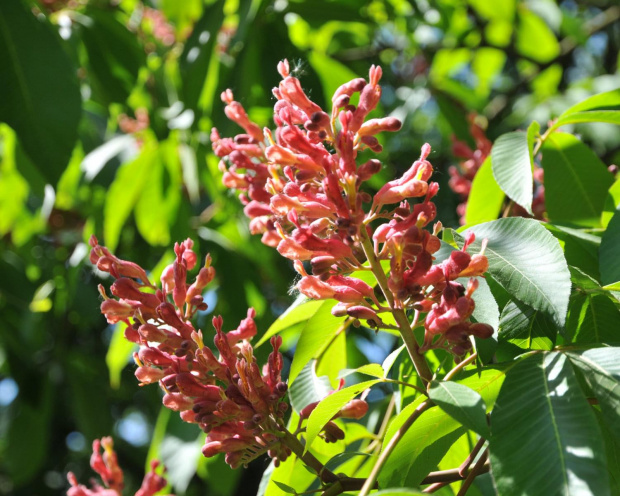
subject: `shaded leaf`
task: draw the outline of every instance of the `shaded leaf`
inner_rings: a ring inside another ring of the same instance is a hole
[[[602,214],[607,193],[613,182],[613,177],[606,167],[593,151],[574,136],[566,133],[552,133],[547,138],[542,147],[542,164],[545,176],[545,203],[548,216],[551,221],[564,222],[588,226],[598,226]]]
[[[296,412],[300,412],[303,408],[311,403],[319,401],[328,395],[332,390],[329,379],[325,376],[317,377],[316,372],[316,360],[311,360],[299,374],[295,383],[290,386],[288,390],[289,397],[292,406]]]
[[[620,343],[620,312],[608,294],[578,293],[571,298],[566,326],[567,339],[571,342],[580,343]]]
[[[50,184],[55,185],[69,161],[77,136],[77,129],[81,114],[81,98],[75,70],[47,21],[39,21],[21,1],[2,1],[0,5],[0,84],[2,90],[0,97],[0,119],[10,125],[16,132],[23,147],[36,166],[37,170]]]
[[[510,301],[503,309],[500,320],[499,341],[507,341],[523,349],[551,350],[555,344],[557,332],[557,328],[552,319],[542,312],[535,310],[527,305],[517,301]]]
[[[614,215],[608,225],[606,230],[603,234],[599,252],[599,267],[601,275],[601,281],[603,285],[608,285],[620,281],[620,209]]]

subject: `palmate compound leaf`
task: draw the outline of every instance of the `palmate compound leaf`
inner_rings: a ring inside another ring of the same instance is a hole
[[[583,372],[584,378],[599,402],[606,425],[612,432],[618,443],[620,440],[620,347],[603,347],[584,351],[580,353],[569,353],[568,357],[573,364]]]
[[[571,287],[570,275],[564,255],[557,240],[536,220],[521,218],[505,218],[475,226],[468,229],[476,234],[476,239],[469,251],[475,254],[484,238],[488,240],[488,245],[485,253],[489,262],[488,274],[513,297],[536,309],[549,314],[557,325],[563,326],[565,322]],[[455,232],[456,241],[462,246],[464,238]]]
[[[450,448],[451,444],[464,433],[458,422],[440,408],[434,407],[423,413],[405,433],[389,457],[378,478],[380,487],[417,486],[442,458]],[[458,382],[480,394],[488,410],[492,409],[504,378],[505,373],[513,364],[505,366],[486,367],[479,373],[475,370],[463,372]],[[405,407],[392,421],[388,427],[384,440],[384,447],[413,412],[425,398],[421,396]]]
[[[521,360],[507,374],[491,416],[490,456],[492,471],[498,493],[504,496],[520,495],[547,496],[552,494],[605,496],[610,494],[602,436],[591,408],[579,386],[577,379],[565,355],[558,353],[539,353]]]

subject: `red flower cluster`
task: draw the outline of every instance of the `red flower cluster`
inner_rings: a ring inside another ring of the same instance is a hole
[[[492,143],[486,136],[483,128],[476,123],[474,113],[467,116],[470,123],[470,133],[475,142],[476,149],[472,150],[468,144],[453,137],[453,143],[452,150],[455,157],[462,159],[458,166],[451,166],[449,169],[450,178],[449,183],[450,188],[461,197],[461,202],[457,208],[457,212],[460,217],[461,225],[466,223],[465,215],[467,203],[467,199],[471,190],[473,179],[485,160],[491,154]]]
[[[216,334],[214,339],[219,358],[203,342],[202,332],[195,329],[189,319],[199,310],[207,310],[201,294],[216,274],[209,256],[192,284],[187,284],[187,272],[195,267],[197,259],[189,239],[175,246],[176,260],[163,271],[161,290],[151,284],[145,271],[135,264],[118,259],[92,237],[90,261],[99,269],[110,273],[116,280],[111,287],[111,293],[119,299],[108,298],[102,285],[100,291],[104,299],[101,308],[109,323],[124,322],[128,325],[124,336],[141,347],[134,357],[138,367],[135,374],[142,384],[158,382],[165,393],[163,400],[165,406],[180,413],[183,420],[198,424],[208,435],[202,452],[206,457],[226,452],[226,462],[233,467],[245,464],[265,452],[277,462],[287,458],[292,451],[281,443],[282,418],[289,405],[282,401],[288,387],[281,379],[283,360],[278,350],[281,344],[281,337],[272,337],[273,351],[263,369],[259,368],[248,340],[257,333],[253,308],[235,330],[224,332],[222,317],[212,319]]]
[[[226,115],[246,131],[234,138],[222,138],[214,128],[211,135],[214,151],[221,159],[220,166],[226,186],[240,191],[252,233],[262,233],[262,241],[293,261],[296,269],[302,277],[296,288],[311,299],[335,299],[340,302],[333,309],[334,314],[364,319],[373,327],[384,327],[380,314],[397,308],[429,312],[426,320],[427,346],[438,332],[448,336],[439,343],[458,354],[464,353],[464,341],[447,332],[455,326],[472,334],[490,335],[490,328],[467,327],[474,304],[471,298],[475,285],[466,293],[462,285],[453,280],[458,277],[482,275],[487,268],[485,255],[479,254],[476,262],[463,250],[457,263],[433,266],[433,254],[441,247],[437,234],[441,229],[441,223],[435,224],[432,234],[424,228],[436,218],[436,207],[430,200],[438,193],[438,184],[429,182],[433,169],[427,158],[431,150],[428,144],[423,145],[420,158],[399,178],[385,184],[373,197],[361,189],[362,184],[381,169],[381,163],[375,158],[357,166],[358,152],[367,149],[377,152],[382,149],[375,135],[383,131],[397,131],[402,124],[392,117],[366,119],[379,102],[382,90],[378,83],[382,73],[379,67],[371,67],[368,82],[360,77],[342,85],[333,96],[331,113],[325,112],[304,93],[298,79],[290,75],[288,63],[284,60],[277,67],[284,80],[273,91],[277,101],[274,108],[275,140],[268,128],[261,132],[229,90],[223,93]],[[387,285],[391,294],[389,309],[379,303],[371,286],[349,275],[355,270],[371,270],[362,263],[370,258],[389,261],[390,270]],[[459,315],[459,320],[449,317],[450,326],[433,326],[438,314]],[[468,298],[470,310],[454,312],[453,308],[462,297]],[[357,106],[350,104],[354,94],[359,94]],[[309,261],[312,274],[307,273],[304,261]],[[409,203],[411,198],[424,198],[420,203]],[[455,290],[460,296],[455,300],[451,295]]]
[[[67,477],[71,486],[67,492],[67,496],[120,496],[124,487],[122,470],[118,464],[117,456],[113,448],[113,440],[109,436],[93,442],[93,451],[90,461],[91,468],[102,478],[103,486],[93,481],[90,489],[78,483],[74,474],[70,472]],[[166,479],[155,472],[160,463],[155,460],[151,463],[151,471],[145,474],[141,487],[134,496],[152,496],[166,487],[167,483]],[[103,446],[103,454],[100,452]]]

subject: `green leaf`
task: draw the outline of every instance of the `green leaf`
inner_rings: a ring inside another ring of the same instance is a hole
[[[173,226],[181,199],[181,169],[177,152],[177,144],[171,140],[159,144],[157,158],[150,165],[148,179],[145,183],[135,208],[135,219],[138,230],[144,239],[151,245],[168,246],[170,242],[170,226]]]
[[[334,389],[338,386],[338,377],[341,371],[345,370],[347,366],[347,351],[346,334],[341,331],[326,349],[321,354],[317,366],[317,375],[324,375],[328,377]]]
[[[620,343],[620,312],[608,294],[578,293],[571,298],[566,326],[566,335],[570,342],[579,343]]]
[[[599,250],[601,238],[584,231],[561,226],[544,223],[544,227],[550,231],[559,242],[564,252],[565,258],[568,264],[580,268],[578,269],[594,279],[600,279],[599,264]]]
[[[144,64],[146,59],[144,49],[138,41],[138,37],[127,29],[125,21],[120,19],[112,11],[89,7],[84,16],[77,16],[76,20],[82,23],[82,31],[81,35],[88,57],[89,74],[93,88],[104,104],[108,104],[113,102],[124,103],[134,88],[137,80],[140,67]]]
[[[487,157],[473,179],[471,189],[466,206],[465,221],[467,225],[474,225],[498,219],[505,197],[504,193],[498,185],[493,175],[491,164],[491,158]]]
[[[620,442],[620,424],[618,420],[620,416],[620,348],[616,347],[590,349],[580,353],[569,353],[568,355],[572,363],[582,371],[585,380],[598,400],[607,425],[614,435],[617,442]]]
[[[398,358],[400,354],[405,348],[405,343],[398,348],[389,354],[381,365],[384,373],[384,377],[387,377],[392,367]]]
[[[373,496],[401,496],[418,495],[422,495],[423,493],[416,490],[403,488],[396,488],[394,489],[386,489],[378,491],[373,493]]]
[[[550,129],[553,130],[561,126],[572,123],[589,122],[606,122],[616,124],[620,124],[620,89],[616,89],[611,91],[595,95],[571,107],[562,113]]]
[[[526,133],[521,131],[515,131],[501,136],[496,140],[491,151],[492,169],[493,175],[497,183],[506,195],[525,209],[528,213],[532,214],[531,207],[533,196],[533,182],[531,156],[531,151],[528,144],[528,137]]]
[[[429,390],[429,396],[434,403],[456,420],[465,426],[465,427],[474,431],[485,438],[489,438],[489,430],[486,418],[486,406],[479,393],[476,392],[464,385],[453,382],[443,382],[433,381]]]
[[[459,437],[463,433],[458,431],[459,423],[442,410],[435,407],[423,413],[406,432],[390,456],[379,476],[379,483],[381,487],[399,486],[405,483],[412,485],[418,485],[428,472],[423,455],[425,449],[445,437],[456,432],[455,436]],[[505,372],[511,366],[502,368],[485,367],[479,374],[474,370],[461,373],[464,377],[456,382],[470,388],[480,394],[488,409],[492,408],[502,383]],[[408,405],[395,417],[389,425],[384,438],[383,448],[413,412],[426,398],[420,395],[413,403]],[[440,455],[437,463],[445,453],[433,452],[435,456]],[[450,446],[445,446],[446,453]]]
[[[475,226],[469,229],[476,234],[476,240],[470,251],[475,252],[484,238],[488,239],[488,245],[485,253],[489,262],[488,274],[514,297],[534,308],[550,314],[559,326],[564,326],[571,286],[570,275],[564,256],[557,240],[538,222],[532,219],[518,218],[506,218]],[[459,236],[461,244],[464,239]]]
[[[620,206],[620,178],[618,178],[610,188],[607,196],[605,201],[604,208],[603,212],[601,216],[601,224],[603,228],[606,228],[616,211]]]
[[[527,305],[518,301],[510,301],[503,309],[500,320],[499,341],[507,341],[522,349],[551,350],[555,344],[557,332],[557,328],[553,321],[543,312],[535,310]]]
[[[21,1],[2,1],[0,5],[0,86],[0,120],[6,122],[15,130],[24,149],[35,165],[38,171],[48,183],[55,185],[69,161],[77,136],[77,129],[81,114],[81,98],[75,69],[46,20],[38,20]]]
[[[592,226],[599,226],[608,190],[613,182],[613,177],[606,167],[593,151],[574,136],[569,134],[556,132],[549,135],[542,146],[542,164],[545,176],[545,203],[548,216],[552,222],[565,222],[579,225]]]
[[[590,407],[579,387],[577,379],[565,356],[558,353],[543,354],[539,353],[520,362],[508,372],[491,417],[490,457],[493,476],[499,494],[506,496],[527,494],[531,496],[555,494],[572,494],[601,496],[610,495],[606,471],[606,464],[601,433]]]
[[[319,300],[309,300],[304,296],[300,294],[287,310],[282,315],[281,314],[260,339],[254,347],[257,347],[268,341],[271,337],[292,326],[301,322],[309,320],[317,312],[324,302]]]
[[[364,374],[378,378],[384,378],[384,370],[382,366],[378,364],[374,363],[370,363],[361,366],[356,369],[343,369],[339,375],[340,379],[354,373]]]
[[[331,339],[335,334],[345,323],[346,319],[334,317],[331,313],[331,309],[334,305],[334,300],[326,300],[309,320],[303,329],[296,347],[289,375],[289,385],[293,383],[297,376],[310,360],[316,357],[321,349],[328,345]]]
[[[620,280],[620,209],[614,215],[608,225],[602,237],[599,253],[599,267],[601,275],[601,281],[603,285],[607,285],[612,284]]]
[[[305,450],[307,451],[323,428],[340,410],[345,404],[365,390],[381,381],[379,380],[369,380],[345,388],[335,392],[323,399],[321,401],[309,416],[306,427],[306,445]]]
[[[610,291],[620,291],[620,281],[615,283],[614,283],[604,286],[602,289]]]
[[[272,480],[273,483],[286,493],[291,494],[297,494],[296,490],[290,486],[281,482],[279,482],[276,480]]]
[[[136,344],[124,338],[124,334],[127,326],[123,323],[119,323],[115,325],[111,340],[106,355],[105,360],[109,373],[110,386],[114,389],[120,388],[121,371],[127,366],[131,359],[133,351],[137,348]]]
[[[311,360],[299,374],[295,383],[290,386],[288,392],[292,407],[296,412],[300,412],[303,408],[311,403],[318,402],[329,394],[332,390],[329,379],[325,376],[317,377],[316,372],[316,360]]]
[[[221,27],[224,17],[223,8],[225,1],[219,0],[205,8],[202,17],[194,26],[192,32],[185,45],[179,61],[182,84],[182,99],[186,107],[196,109],[203,91],[216,42],[218,33]]]
[[[553,32],[542,19],[530,11],[521,7],[518,11],[518,22],[516,42],[516,48],[519,53],[538,62],[545,63],[551,61],[560,54],[560,46]]]
[[[133,161],[122,165],[117,172],[116,176],[109,189],[105,198],[104,215],[104,237],[106,246],[113,251],[117,246],[122,228],[129,216],[140,196],[144,185],[148,180],[151,163],[157,159],[157,149],[155,143],[148,142],[143,145],[142,153]]]

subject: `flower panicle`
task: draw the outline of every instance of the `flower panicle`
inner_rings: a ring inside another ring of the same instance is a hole
[[[212,322],[215,332],[213,349],[205,346],[203,332],[193,326],[191,319],[196,313],[208,309],[201,293],[216,276],[211,257],[207,256],[192,284],[188,283],[189,272],[196,268],[197,260],[191,239],[174,245],[175,260],[163,270],[160,289],[149,282],[145,271],[136,265],[116,258],[92,236],[90,243],[92,247],[91,260],[117,278],[111,287],[112,298],[100,287],[103,298],[101,309],[109,323],[125,322],[125,337],[140,346],[133,358],[138,366],[135,374],[141,384],[158,383],[164,392],[163,403],[167,408],[179,412],[184,421],[197,424],[208,435],[203,451],[206,457],[225,452],[227,461],[233,468],[246,463],[266,452],[277,462],[285,460],[292,451],[280,442],[281,420],[289,407],[285,400],[287,386],[281,376],[283,358],[279,350],[282,341],[278,335],[270,340],[273,350],[262,370],[258,365],[249,341],[257,332],[255,309],[250,308],[237,328],[226,332],[222,317],[214,317]],[[114,262],[105,264],[97,263],[103,255]],[[130,267],[131,271],[116,268]]]
[[[79,484],[75,475],[69,472],[67,477],[71,487],[67,490],[67,496],[121,496],[124,485],[124,474],[118,463],[117,456],[113,448],[113,441],[111,437],[104,437],[93,441],[93,451],[90,461],[91,468],[101,477],[103,485],[93,481],[90,488]],[[151,464],[151,470],[144,477],[140,488],[134,496],[153,496],[168,485],[165,477],[157,473],[160,463],[155,459]]]
[[[398,131],[402,124],[393,117],[369,117],[381,98],[381,67],[371,66],[368,79],[356,78],[340,86],[333,96],[331,110],[321,108],[306,95],[298,79],[291,75],[288,61],[278,63],[278,70],[283,79],[273,93],[277,100],[274,106],[275,132],[265,129],[263,139],[248,131],[249,123],[238,115],[248,116],[245,110],[233,118],[246,132],[233,138],[222,138],[215,128],[211,133],[213,149],[218,156],[225,186],[238,191],[253,234],[261,234],[263,243],[276,248],[280,254],[292,261],[301,278],[296,287],[303,294],[312,299],[335,299],[339,302],[333,309],[334,314],[365,320],[373,328],[385,327],[381,313],[397,308],[426,313],[424,349],[441,346],[460,356],[471,348],[469,335],[488,336],[489,329],[481,325],[473,328],[468,319],[475,304],[468,291],[455,279],[482,276],[488,265],[484,253],[469,255],[466,246],[441,264],[435,264],[435,254],[442,244],[437,236],[442,227],[438,221],[429,229],[436,217],[436,208],[432,200],[439,190],[438,184],[432,181],[431,145],[423,144],[420,156],[402,176],[387,183],[373,196],[364,191],[364,183],[381,170],[382,163],[375,158],[358,165],[358,153],[364,149],[379,153],[382,149],[377,134]],[[389,264],[388,288],[394,301],[393,306],[378,301],[373,288],[349,276],[354,270],[365,270],[365,238],[372,239],[374,257]],[[225,92],[226,113],[230,116],[229,106],[239,107],[231,92]],[[481,129],[476,135],[481,147],[488,147]],[[458,313],[452,307],[460,300]]]

